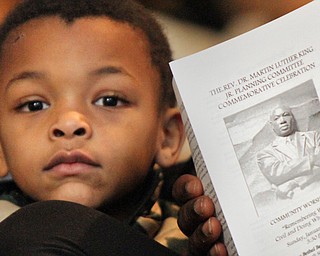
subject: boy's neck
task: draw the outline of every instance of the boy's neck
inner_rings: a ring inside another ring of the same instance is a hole
[[[142,215],[148,214],[150,210],[159,196],[160,189],[158,189],[162,184],[162,180],[163,176],[161,170],[153,170],[151,167],[147,176],[143,183],[142,182],[143,186],[137,186],[136,190],[111,205],[105,205],[97,209],[105,213],[129,224],[133,224],[137,218]]]

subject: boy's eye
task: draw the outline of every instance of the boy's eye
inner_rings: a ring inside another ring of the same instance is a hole
[[[104,96],[95,101],[95,104],[99,106],[113,107],[118,106],[122,106],[126,104],[128,102],[116,96]]]
[[[49,105],[41,101],[31,101],[24,103],[16,108],[22,112],[33,112],[43,110],[48,108],[49,106]]]

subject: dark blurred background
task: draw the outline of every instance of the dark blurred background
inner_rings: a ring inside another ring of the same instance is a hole
[[[198,24],[202,26],[206,26],[215,30],[219,30],[224,29],[228,22],[238,16],[248,13],[259,13],[264,16],[265,21],[274,19],[311,1],[312,0],[230,0],[136,0],[149,8],[172,16],[190,22]],[[20,0],[0,0],[0,19],[4,13],[18,2]]]
[[[175,17],[215,29],[221,30],[227,25],[229,21],[238,16],[249,12],[264,13],[265,17],[265,20],[272,20],[310,1],[311,0],[231,0],[158,0],[139,0],[137,1],[152,9],[166,13]]]

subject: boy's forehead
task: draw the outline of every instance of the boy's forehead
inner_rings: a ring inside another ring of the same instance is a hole
[[[92,17],[84,17],[78,18],[70,22],[68,22],[57,16],[47,16],[33,19],[19,26],[10,32],[3,45],[2,53],[6,53],[9,50],[17,51],[21,46],[25,48],[34,43],[39,45],[48,38],[61,38],[61,43],[64,43],[64,38],[74,39],[74,44],[87,42],[87,43],[90,48],[89,50],[98,51],[94,47],[98,46],[107,48],[110,47],[122,47],[122,51],[124,52],[130,48],[137,48],[151,64],[152,61],[151,56],[150,46],[146,36],[141,29],[135,28],[127,23],[115,21],[107,17],[102,16]],[[132,55],[132,58],[137,57]]]
[[[17,42],[25,37],[25,34],[22,29],[18,28],[14,30],[9,34],[7,40],[6,38],[6,43],[12,44],[17,43]]]
[[[90,33],[91,32],[97,32],[97,34],[104,34],[112,32],[114,34],[134,34],[140,39],[135,41],[141,45],[142,43],[148,47],[148,42],[147,38],[142,30],[138,28],[135,28],[131,25],[129,23],[116,21],[106,16],[88,16],[77,18],[72,21],[71,22],[63,19],[58,16],[48,16],[44,17],[40,17],[32,19],[20,25],[11,31],[8,35],[4,45],[7,43],[14,44],[27,37],[31,34],[40,34],[38,33],[40,26],[42,30],[47,30],[48,35],[51,34],[61,34],[62,30],[57,31],[56,26],[52,26],[52,23],[59,23],[65,28],[65,32],[73,32],[79,30],[84,30],[88,29]],[[83,34],[78,34],[79,36],[83,36]]]
[[[39,64],[55,63],[56,67],[63,66],[67,67],[72,72],[76,72],[72,64],[75,60],[85,69],[81,69],[86,73],[102,66],[112,65],[118,67],[134,77],[138,80],[149,80],[148,84],[156,84],[160,85],[160,75],[157,68],[152,63],[148,42],[144,33],[140,30],[134,28],[126,23],[117,22],[108,18],[100,17],[89,17],[76,19],[71,24],[56,16],[40,18],[31,20],[12,31],[5,42],[0,62],[2,69],[1,79],[3,79],[4,72],[12,72],[23,69],[29,69],[39,70],[51,66]],[[64,57],[59,59],[59,55]],[[65,55],[61,55],[62,51]]]

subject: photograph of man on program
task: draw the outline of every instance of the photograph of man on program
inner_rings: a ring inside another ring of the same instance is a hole
[[[276,209],[303,197],[306,193],[311,193],[320,183],[320,106],[316,89],[312,80],[308,80],[300,85],[253,106],[229,116],[224,119],[225,124],[255,208],[258,215],[264,215]]]

